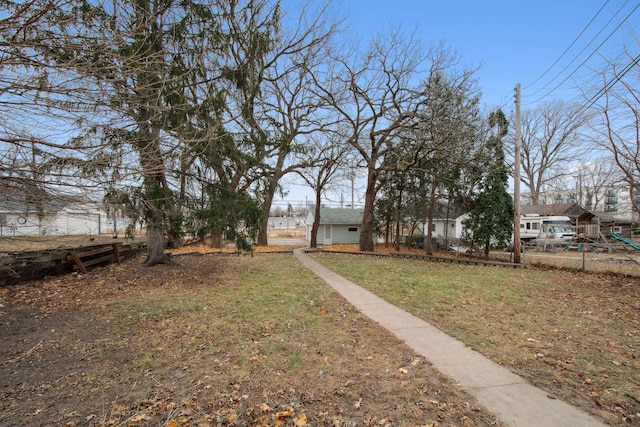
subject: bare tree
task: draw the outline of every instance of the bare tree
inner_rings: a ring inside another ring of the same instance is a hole
[[[611,157],[598,157],[588,161],[582,161],[578,167],[574,172],[576,202],[585,209],[590,210],[598,210],[606,189],[619,182],[621,178],[620,172],[616,163]]]
[[[537,109],[524,111],[521,118],[522,132],[522,181],[528,189],[533,204],[539,204],[545,187],[569,173],[567,166],[578,156],[583,148],[584,137],[580,133],[588,122],[589,117],[579,105],[569,104],[559,101],[542,104]],[[510,148],[508,152],[513,153],[513,138],[509,140]]]
[[[329,186],[337,180],[344,176],[340,173],[356,163],[352,156],[352,149],[340,133],[332,132],[327,132],[323,135],[315,135],[311,137],[305,155],[306,159],[301,162],[310,165],[303,169],[297,169],[296,173],[314,190],[315,197],[314,210],[314,221],[311,229],[310,248],[317,248],[317,238],[321,217],[321,198]]]
[[[599,111],[598,120],[594,125],[598,137],[595,142],[612,153],[614,161],[622,175],[622,180],[628,185],[630,197],[633,209],[636,213],[640,213],[640,87],[638,79],[640,68],[640,57],[627,53],[627,60],[623,67],[615,63],[610,63],[610,73],[603,72],[603,85],[600,92],[603,96],[603,100],[595,104],[594,108]]]
[[[230,46],[232,59],[237,63],[233,68],[241,73],[243,80],[238,86],[237,96],[234,100],[238,113],[234,123],[240,133],[247,134],[256,149],[256,155],[263,160],[263,173],[256,182],[255,190],[263,204],[262,222],[257,241],[258,245],[267,245],[268,214],[282,177],[306,165],[296,162],[296,153],[305,151],[305,139],[321,131],[329,124],[323,121],[323,102],[312,88],[314,84],[313,71],[324,66],[326,57],[325,53],[333,37],[339,30],[340,21],[332,15],[332,4],[328,1],[316,10],[310,2],[305,2],[296,15],[291,8],[280,19],[282,30],[278,35],[277,40],[265,50],[264,57],[250,68],[242,66],[257,49],[264,49],[261,38],[247,37],[243,29],[259,24],[261,18],[254,15],[232,15],[228,16],[230,29],[236,33]],[[275,8],[280,11],[279,2]]]
[[[393,150],[401,133],[419,125],[420,112],[427,100],[419,81],[420,67],[427,65],[428,54],[414,34],[406,35],[397,31],[377,35],[371,42],[367,51],[334,58],[337,67],[326,69],[331,79],[324,79],[331,84],[322,88],[324,97],[338,113],[349,130],[348,143],[352,145],[366,166],[367,174],[363,220],[359,245],[361,250],[371,252],[374,248],[373,235],[375,227],[374,208],[374,201],[381,184],[381,169],[382,161],[387,153]]]

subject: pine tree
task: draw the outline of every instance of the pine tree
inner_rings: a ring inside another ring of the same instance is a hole
[[[474,247],[484,247],[484,259],[488,258],[491,245],[501,246],[506,244],[510,241],[513,230],[513,219],[514,213],[513,201],[507,190],[509,173],[505,160],[504,150],[502,141],[508,130],[508,122],[503,112],[499,109],[489,115],[489,123],[492,128],[497,126],[499,132],[488,139],[487,146],[488,161],[487,166],[487,174],[481,186],[481,190],[475,200],[469,213],[469,218],[464,221],[466,232],[465,240]]]

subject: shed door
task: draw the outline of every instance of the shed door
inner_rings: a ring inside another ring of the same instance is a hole
[[[332,243],[332,227],[329,225],[325,225],[324,228],[324,242],[322,242],[326,245],[331,245]]]

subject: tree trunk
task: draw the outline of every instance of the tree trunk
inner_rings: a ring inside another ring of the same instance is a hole
[[[445,221],[444,245],[445,251],[447,252],[449,248],[449,241],[450,237],[449,232],[450,211],[451,205],[451,197],[448,197]]]
[[[166,264],[171,262],[168,256],[164,252],[164,242],[163,233],[160,228],[150,228],[147,229],[147,256],[143,264],[146,267],[150,267],[159,264]]]
[[[401,229],[400,225],[402,213],[402,189],[400,189],[399,194],[397,199],[396,216],[395,239],[395,243],[394,248],[396,252],[400,252],[400,235]]]
[[[424,244],[425,250],[425,254],[430,256],[433,255],[432,235],[433,219],[432,215],[430,215],[427,221],[427,231]]]
[[[429,204],[428,221],[428,229],[426,234],[427,240],[425,243],[425,253],[430,256],[433,255],[432,234],[433,223],[433,219],[435,208],[436,200],[435,202],[436,184],[432,182],[431,191]]]
[[[316,194],[314,213],[314,220],[312,226],[310,240],[310,248],[317,248],[317,236],[321,219],[320,214],[320,194],[319,190]]]
[[[275,184],[274,187],[268,186],[265,192],[265,197],[262,208],[262,216],[261,221],[260,228],[258,232],[257,242],[257,246],[268,246],[268,222],[270,210],[272,204],[275,191]]]
[[[223,248],[223,236],[222,229],[218,227],[214,227],[211,233],[211,240],[210,247],[212,248],[216,248],[220,249]]]
[[[385,223],[385,230],[384,247],[387,248],[388,248],[389,243],[390,239],[390,230],[391,226],[390,224],[391,220],[389,216],[386,216]]]
[[[529,185],[531,204],[536,206],[540,204],[540,191],[532,185]]]
[[[395,239],[394,250],[397,252],[401,251],[400,250],[400,220],[396,221]]]
[[[376,191],[375,187],[376,183],[376,179],[375,170],[369,168],[367,184],[365,195],[365,204],[363,214],[362,228],[359,241],[359,245],[360,251],[374,251],[374,243],[373,239],[374,225],[375,220],[374,215],[374,200],[376,195]]]

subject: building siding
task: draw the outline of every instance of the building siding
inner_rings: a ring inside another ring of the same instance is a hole
[[[340,209],[330,209],[322,208],[321,215],[320,226],[317,235],[317,245],[329,244],[325,240],[325,226],[329,224],[332,228],[331,244],[355,244],[359,243],[362,217],[362,210]],[[313,211],[311,208],[306,219],[306,236],[307,240],[311,240],[311,229],[314,217]],[[349,231],[350,228],[355,231]]]
[[[333,235],[332,243],[347,244],[358,243],[360,234],[359,232],[360,228],[359,226],[349,225],[335,225],[332,227]],[[349,228],[355,228],[357,231],[348,231]]]
[[[332,244],[355,244],[359,243],[360,231],[360,225],[331,225],[332,229]],[[321,225],[318,232],[317,245],[325,244],[325,225]],[[349,228],[355,228],[357,231],[349,231]]]

